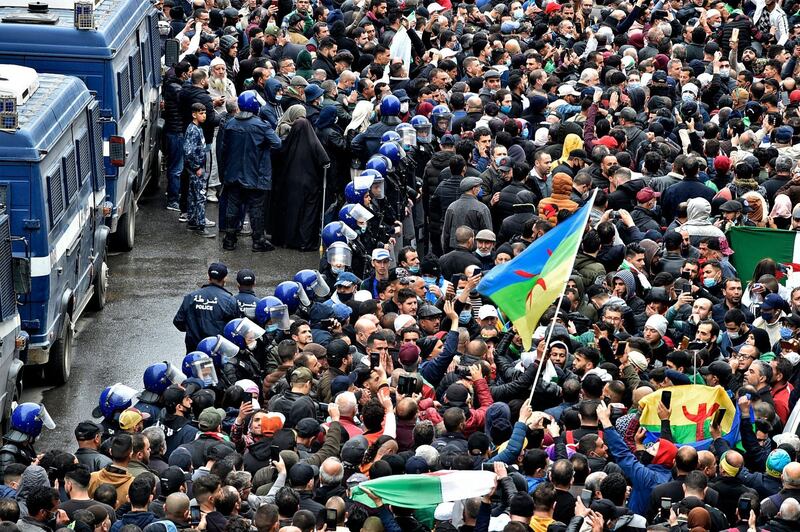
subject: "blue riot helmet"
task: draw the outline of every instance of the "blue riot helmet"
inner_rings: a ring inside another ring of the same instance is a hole
[[[365,204],[365,197],[369,192],[373,182],[375,179],[372,172],[368,173],[363,172],[354,177],[352,182],[347,185],[345,189],[345,200],[349,203]]]
[[[431,124],[427,117],[423,115],[417,115],[412,117],[410,121],[411,125],[415,128],[416,132],[417,140],[422,143],[429,143],[432,139],[431,131],[432,132]]]
[[[254,114],[258,114],[261,104],[257,92],[254,90],[248,90],[241,93],[238,98],[238,107],[241,112],[248,112]]]
[[[386,157],[391,161],[393,166],[398,164],[401,160],[401,155],[402,149],[397,142],[385,142],[380,146],[379,151],[380,154]]]
[[[275,296],[268,296],[259,300],[256,305],[256,318],[259,325],[264,325],[267,332],[274,332],[278,330],[285,331],[289,329],[290,323],[288,306]]]
[[[195,377],[192,371],[192,365],[194,361],[198,360],[203,357],[209,357],[205,352],[195,350],[189,353],[183,358],[181,369],[186,378],[190,378]]]
[[[375,216],[372,213],[364,207],[360,205],[349,204],[342,207],[339,213],[340,220],[353,230],[361,233],[365,232],[367,226],[367,222]]]
[[[224,329],[224,336],[242,349],[253,349],[256,345],[256,341],[264,335],[266,331],[248,318],[238,318],[228,322]]]
[[[92,412],[93,417],[98,418],[113,418],[114,415],[132,406],[132,401],[138,394],[137,390],[121,383],[117,383],[108,387],[101,392],[98,406]]]
[[[383,97],[380,104],[380,111],[381,117],[394,116],[398,116],[400,113],[400,101],[396,96],[388,95]]]
[[[202,340],[198,343],[197,350],[202,352],[209,356],[214,362],[216,366],[221,367],[227,360],[236,356],[239,351],[239,347],[235,344],[221,335],[209,337]]]
[[[452,113],[446,105],[440,104],[433,108],[430,114],[430,118],[432,125],[439,133],[444,134],[450,130],[450,122],[452,118]]]
[[[402,146],[405,151],[417,146],[417,133],[415,127],[409,123],[401,123],[394,129],[402,137],[396,141]]]
[[[354,240],[358,236],[352,228],[348,227],[343,221],[334,221],[325,226],[322,231],[322,238],[323,244],[326,248],[335,242],[348,242]]]
[[[381,142],[396,141],[400,141],[402,137],[401,136],[400,134],[395,131],[390,130],[384,133],[381,138]]]
[[[167,387],[173,384],[179,384],[183,382],[185,378],[180,369],[166,362],[162,362],[148,366],[143,375],[143,379],[144,389],[157,395],[161,395]]]
[[[361,171],[359,175],[363,175],[361,176],[367,175],[371,176],[375,179],[382,179],[384,176],[378,170],[374,169],[365,169]]]
[[[350,267],[352,263],[352,251],[346,243],[340,242],[335,242],[326,249],[326,259],[331,268],[332,272],[337,275],[345,270],[345,268]]]
[[[311,299],[316,296],[317,297],[324,298],[330,294],[330,288],[321,273],[316,270],[304,269],[297,272],[294,277],[294,280],[302,285],[310,300]]]
[[[285,281],[277,285],[273,294],[285,304],[286,304],[290,313],[296,312],[300,305],[307,307],[311,305],[310,301],[305,292],[300,284],[294,281]]]
[[[217,371],[214,367],[214,361],[207,355],[198,351],[193,351],[184,357],[183,362],[184,368],[184,374],[188,370],[190,374],[188,377],[193,380],[198,380],[203,383],[203,387],[215,386],[220,381],[217,377]]]
[[[54,430],[56,426],[44,405],[31,402],[19,403],[11,414],[11,428],[26,435],[30,438],[36,438],[40,433],[43,426]]]
[[[393,166],[391,160],[384,156],[380,154],[376,154],[369,158],[366,164],[366,169],[375,170],[381,174],[381,176],[385,178],[388,173],[392,171]]]
[[[363,196],[358,193],[353,182],[349,182],[345,187],[344,193],[345,199],[348,203],[363,203]]]

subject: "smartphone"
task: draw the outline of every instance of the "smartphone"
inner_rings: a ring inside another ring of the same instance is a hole
[[[194,526],[199,525],[201,518],[201,512],[199,506],[190,506],[190,523]]]
[[[377,368],[380,364],[380,353],[376,352],[371,352],[369,353],[370,361],[370,367],[373,368]]]
[[[583,503],[584,507],[589,508],[591,504],[592,498],[592,491],[587,489],[582,489],[580,494],[581,502]]]
[[[687,271],[681,271],[680,276],[682,278],[686,280],[690,280],[691,278],[691,273]]]
[[[398,381],[398,391],[402,394],[407,396],[414,393],[416,389],[416,378],[405,375],[400,375]]]
[[[724,417],[726,413],[726,409],[722,408],[719,408],[715,414],[713,419],[712,426],[719,427],[721,422]]]
[[[451,278],[450,282],[452,283],[454,291],[455,290],[459,289],[458,288],[459,281],[463,278],[463,274],[454,274]]]
[[[334,323],[334,319],[332,318],[328,318],[320,321],[320,327],[323,329],[327,330],[333,327]]]
[[[741,497],[738,502],[738,508],[740,517],[745,517],[745,516],[749,517],[750,512],[752,508],[752,503],[750,498],[746,497]]]
[[[272,461],[276,461],[276,462],[280,460],[280,447],[276,445],[270,445],[270,458]],[[265,419],[269,419],[267,418],[265,416]]]
[[[338,515],[336,509],[326,509],[326,521],[325,519],[326,526],[326,530],[336,530],[337,526],[337,519]]]
[[[251,402],[252,400],[253,394],[250,392],[243,392],[242,395],[241,403]]]
[[[168,68],[172,66],[179,62],[180,49],[180,45],[178,39],[167,39],[165,42],[165,64]]]
[[[482,268],[479,267],[475,267],[473,271],[472,276],[476,276],[482,274]]]
[[[660,505],[661,509],[670,509],[672,502],[671,498],[667,497],[662,497],[661,500]]]
[[[665,407],[665,408],[669,409],[671,405],[671,398],[672,392],[670,391],[663,391],[661,395],[661,402]]]
[[[481,468],[483,471],[487,471],[494,472],[494,463],[483,463],[481,467]]]
[[[753,285],[753,289],[761,289],[763,288],[763,284],[759,283],[754,283]]]
[[[546,428],[551,424],[552,420],[548,418],[543,418],[542,421],[543,427]]]
[[[732,31],[730,39],[732,41],[738,41],[739,33],[739,28],[733,28]]]
[[[615,355],[618,358],[623,356],[627,345],[627,341],[619,341],[618,344]]]

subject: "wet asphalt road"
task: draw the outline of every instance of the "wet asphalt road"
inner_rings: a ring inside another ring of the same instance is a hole
[[[277,284],[292,277],[298,269],[318,267],[318,254],[281,249],[268,253],[251,253],[249,237],[240,238],[236,251],[222,251],[221,238],[207,239],[188,234],[185,224],[177,222],[178,213],[166,210],[163,194],[140,199],[137,220],[135,247],[131,253],[111,254],[109,258],[110,273],[108,302],[104,310],[98,313],[86,312],[77,324],[75,357],[69,382],[59,388],[26,387],[22,395],[22,401],[43,401],[58,427],[52,431],[44,430],[36,446],[39,452],[52,448],[74,450],[73,429],[79,421],[89,418],[103,388],[118,381],[141,390],[143,369],[151,363],[167,360],[179,365],[184,354],[183,335],[171,323],[184,295],[205,283],[208,264],[223,261],[229,269],[227,288],[236,294],[235,274],[242,267],[252,268],[257,275],[256,293],[262,297],[271,293]],[[217,204],[208,204],[207,218],[217,221]]]

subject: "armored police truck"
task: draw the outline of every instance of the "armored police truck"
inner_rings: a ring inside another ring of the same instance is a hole
[[[157,183],[159,171],[161,54],[158,27],[158,12],[149,0],[4,0],[0,4],[0,62],[28,66],[39,72],[55,73],[79,77],[95,95],[100,104],[99,113],[103,126],[101,133],[105,173],[98,179],[95,192],[104,191],[106,224],[111,228],[111,243],[117,249],[127,251],[134,246],[137,201],[151,178]]]
[[[27,289],[17,294],[22,328],[31,336],[25,364],[42,366],[47,381],[56,385],[68,380],[73,354],[73,326],[88,305],[100,310],[105,305],[107,289],[106,243],[109,229],[104,223],[103,205],[105,201],[103,178],[102,124],[98,103],[79,78],[54,74],[39,74],[31,68],[0,64],[0,205],[10,221],[10,238],[13,254],[22,270],[19,284]],[[0,271],[0,280],[8,274]]]

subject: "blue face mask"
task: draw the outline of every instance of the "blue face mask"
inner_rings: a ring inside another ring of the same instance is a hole
[[[433,277],[425,276],[422,277],[422,278],[425,283],[431,285],[436,284],[437,279]]]
[[[695,99],[694,95],[690,93],[687,93],[682,95],[682,101],[687,103],[689,102],[693,102],[696,100]]]
[[[500,111],[505,114],[511,113],[512,107],[511,105],[502,105],[504,106],[500,106]]]
[[[419,265],[414,265],[416,266],[410,266],[408,269],[410,273],[414,273],[415,274],[419,273],[420,267]]]
[[[478,199],[481,199],[484,195],[484,190],[481,188],[478,193],[477,196]]]
[[[280,101],[282,100],[282,94],[281,96],[280,94],[275,96],[275,100],[279,102]]]
[[[717,280],[713,278],[705,278],[703,281],[703,285],[707,288],[711,288],[717,285]]]
[[[470,320],[472,315],[470,310],[460,311],[458,321],[460,325],[466,325]]]
[[[529,137],[529,132],[528,128],[524,128],[521,133],[521,137],[524,139],[528,139]]]
[[[780,330],[780,336],[782,340],[789,340],[792,336],[793,331],[790,328],[786,327],[781,327]]]
[[[277,324],[269,324],[271,325],[267,325],[265,330],[266,330],[267,333],[272,333],[277,332],[278,328]]]
[[[501,162],[504,157],[496,157],[495,160],[495,164],[498,166],[500,166]]]
[[[332,267],[331,269],[332,273],[336,274],[337,275],[345,271],[344,268],[340,268]]]
[[[771,312],[767,312],[765,311],[761,313],[761,317],[768,323],[772,321],[775,315]]]

